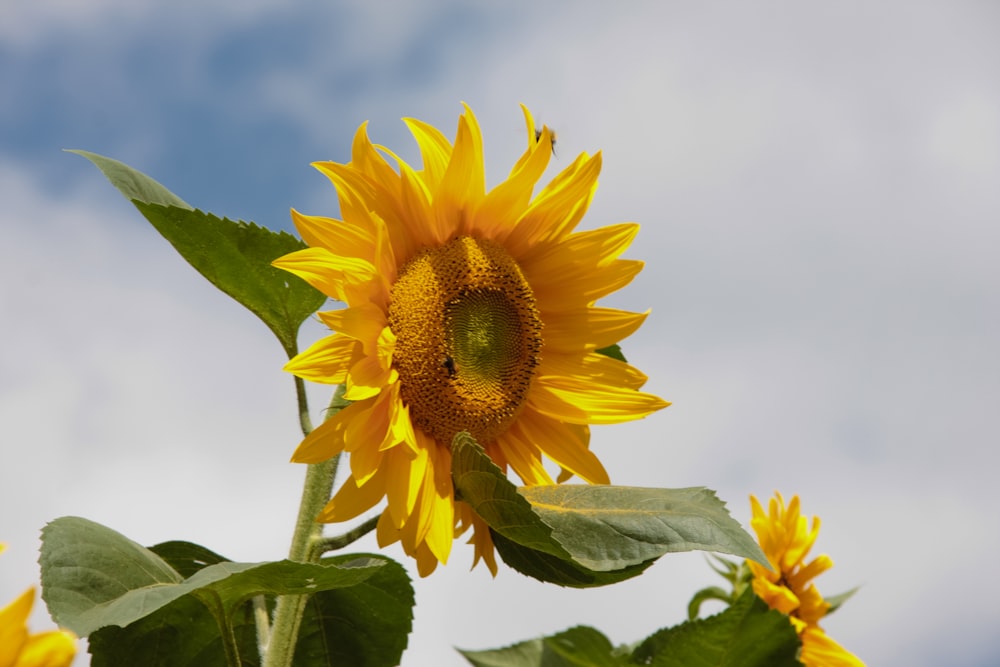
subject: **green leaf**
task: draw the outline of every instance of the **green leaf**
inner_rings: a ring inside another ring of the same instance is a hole
[[[109,616],[116,620],[132,616],[122,625],[143,616],[134,612],[146,601],[137,599],[130,603],[132,614],[124,613],[116,603],[127,593],[155,595],[181,583],[184,579],[156,554],[100,524],[76,517],[63,517],[50,523],[42,530],[42,544],[40,556],[42,595],[55,622],[83,636],[108,623],[95,620],[94,616]]]
[[[109,625],[88,636],[88,649],[91,655],[90,667],[119,667],[126,665],[149,667],[200,667],[226,664],[226,654],[217,623],[208,608],[192,596],[184,596],[123,628]],[[248,602],[242,605],[230,620],[243,667],[256,667],[260,664],[252,604]]]
[[[472,506],[473,510],[490,526],[498,553],[509,566],[524,574],[546,582],[575,587],[593,587],[615,583],[639,575],[653,560],[633,566],[598,572],[575,562],[572,555],[553,537],[551,528],[542,521],[527,501],[468,433],[456,434],[452,444],[453,461],[452,470],[454,483],[460,498]]]
[[[547,583],[552,583],[563,586],[578,588],[598,587],[617,583],[637,576],[646,570],[655,561],[651,560],[644,563],[614,571],[597,572],[584,567],[571,560],[564,560],[550,554],[522,546],[491,530],[492,537],[498,553],[506,564],[521,573]]]
[[[642,642],[632,654],[632,663],[662,667],[803,667],[797,658],[801,643],[793,626],[787,616],[770,608],[749,589],[724,612],[702,620],[690,621],[657,632]]]
[[[464,501],[496,532],[520,545],[555,556],[563,560],[571,560],[572,556],[551,536],[552,530],[532,509],[531,505],[493,462],[478,443],[466,432],[459,432],[452,441],[452,473],[455,487]]]
[[[495,540],[499,554],[510,567],[541,580],[571,586],[597,586],[635,576],[664,553],[694,550],[717,551],[753,559],[765,560],[756,543],[731,517],[712,491],[703,488],[659,489],[597,485],[568,485],[515,487],[468,433],[459,433],[452,442],[453,479],[460,498],[469,504],[499,537]],[[614,573],[610,578],[593,577],[594,573]]]
[[[533,510],[552,531],[552,535],[580,564],[597,571],[613,570],[645,562],[667,553],[700,550],[726,553],[766,563],[766,559],[757,544],[728,513],[713,491],[700,487],[676,489],[666,489],[601,485],[552,485],[519,488],[519,493],[530,502]]]
[[[856,587],[842,593],[825,597],[825,600],[830,606],[826,613],[828,615],[836,611],[848,600],[856,593],[860,590],[860,587]]]
[[[94,162],[111,182],[124,195],[194,268],[217,287],[256,314],[276,335],[289,357],[297,351],[296,339],[298,328],[304,320],[322,306],[326,297],[296,276],[271,266],[273,259],[305,247],[301,241],[284,232],[274,232],[253,223],[236,222],[196,210],[151,178],[115,160],[84,151],[73,151]]]
[[[168,541],[148,548],[161,558],[184,578],[190,577],[198,571],[209,565],[228,561],[230,560],[200,545],[184,541]]]
[[[476,667],[541,667],[545,648],[543,639],[539,638],[525,641],[505,647],[496,649],[476,650],[456,649],[468,662]]]
[[[67,152],[78,154],[91,161],[120,192],[128,200],[172,206],[192,210],[192,207],[155,180],[119,161],[94,153],[82,150],[67,149]]]
[[[474,667],[618,667],[626,664],[626,652],[613,646],[606,636],[594,628],[583,626],[578,626],[548,637],[522,642],[505,648],[479,651],[457,649]]]
[[[383,556],[346,555],[323,560],[324,564],[347,566],[352,561],[364,557],[382,560],[384,564],[369,578],[353,587],[336,589],[313,595],[307,603],[296,647],[293,665],[301,667],[348,665],[363,665],[367,667],[391,667],[399,664],[412,626],[414,593],[404,566]]]
[[[81,518],[65,517],[49,523],[43,530],[40,562],[43,596],[56,622],[83,637],[110,624],[124,627],[189,594],[195,594],[204,600],[207,596],[217,602],[217,609],[230,618],[247,599],[262,593],[272,595],[303,594],[356,585],[370,577],[386,563],[377,559],[356,560],[344,565],[322,565],[284,561],[260,564],[220,562],[204,567],[185,580],[160,557],[111,529]]]

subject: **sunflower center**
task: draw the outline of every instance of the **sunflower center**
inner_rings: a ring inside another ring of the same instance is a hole
[[[400,377],[400,390],[414,424],[436,440],[448,444],[457,432],[467,430],[482,443],[494,440],[513,422],[525,402],[542,345],[541,324],[533,293],[515,260],[495,242],[467,237],[459,237],[442,246],[422,251],[402,267],[390,293],[389,325],[396,337],[394,365]]]

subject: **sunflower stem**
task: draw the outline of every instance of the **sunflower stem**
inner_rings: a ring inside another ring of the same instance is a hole
[[[294,377],[300,425],[303,435],[308,435],[313,429],[309,414],[307,397],[306,395],[304,381],[298,377]]]
[[[315,520],[330,498],[340,456],[339,454],[328,461],[308,465],[297,519],[288,558],[298,562],[317,562],[321,553],[312,546],[322,538],[323,525]],[[277,597],[270,640],[262,662],[264,667],[291,667],[298,634],[308,595],[288,595]],[[342,397],[344,389],[342,385],[334,394],[327,417],[331,417],[348,404]],[[304,388],[299,391],[300,420],[305,433],[309,422],[308,411],[304,410]],[[296,385],[298,391],[301,381],[297,380]]]

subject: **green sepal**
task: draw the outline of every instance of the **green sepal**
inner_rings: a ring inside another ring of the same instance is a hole
[[[627,360],[619,344],[616,343],[609,346],[595,350],[596,353],[627,363]]]
[[[624,647],[614,647],[605,635],[593,628],[586,626],[577,626],[551,636],[525,641],[503,648],[477,651],[457,649],[474,667],[623,667],[628,664],[628,649]]]
[[[852,597],[860,590],[860,586],[858,586],[842,593],[824,597],[825,601],[830,605],[825,615],[833,614],[836,611],[848,600]]]
[[[194,268],[213,284],[257,315],[275,333],[289,358],[297,352],[296,335],[302,322],[322,306],[327,297],[296,276],[270,265],[276,258],[305,247],[301,241],[284,232],[275,232],[250,222],[236,222],[194,209],[153,179],[116,160],[85,151],[72,150],[95,164],[115,187],[124,195]]]
[[[771,608],[748,588],[726,611],[705,619],[685,622],[676,626],[658,631],[639,644],[631,658],[632,663],[660,667],[803,667],[797,658],[801,644],[794,627],[787,616]]]
[[[729,515],[711,490],[700,488],[671,490],[597,485],[568,485],[515,487],[468,433],[458,433],[452,442],[452,476],[458,496],[491,527],[499,554],[510,567],[540,580],[571,586],[599,586],[636,576],[664,553],[694,550],[717,551],[764,560],[758,546]]]

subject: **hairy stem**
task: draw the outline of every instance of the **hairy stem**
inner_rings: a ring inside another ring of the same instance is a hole
[[[308,466],[297,519],[288,558],[293,561],[304,562],[317,562],[320,553],[311,546],[322,537],[323,525],[314,520],[330,498],[339,459],[339,454],[329,460]],[[263,663],[264,667],[291,667],[295,645],[308,596],[302,595],[287,595],[277,599],[270,639]],[[296,377],[296,386],[299,399],[299,415],[303,430],[306,434],[311,430],[303,383]],[[342,397],[344,389],[342,385],[333,395],[327,419],[348,404]]]

